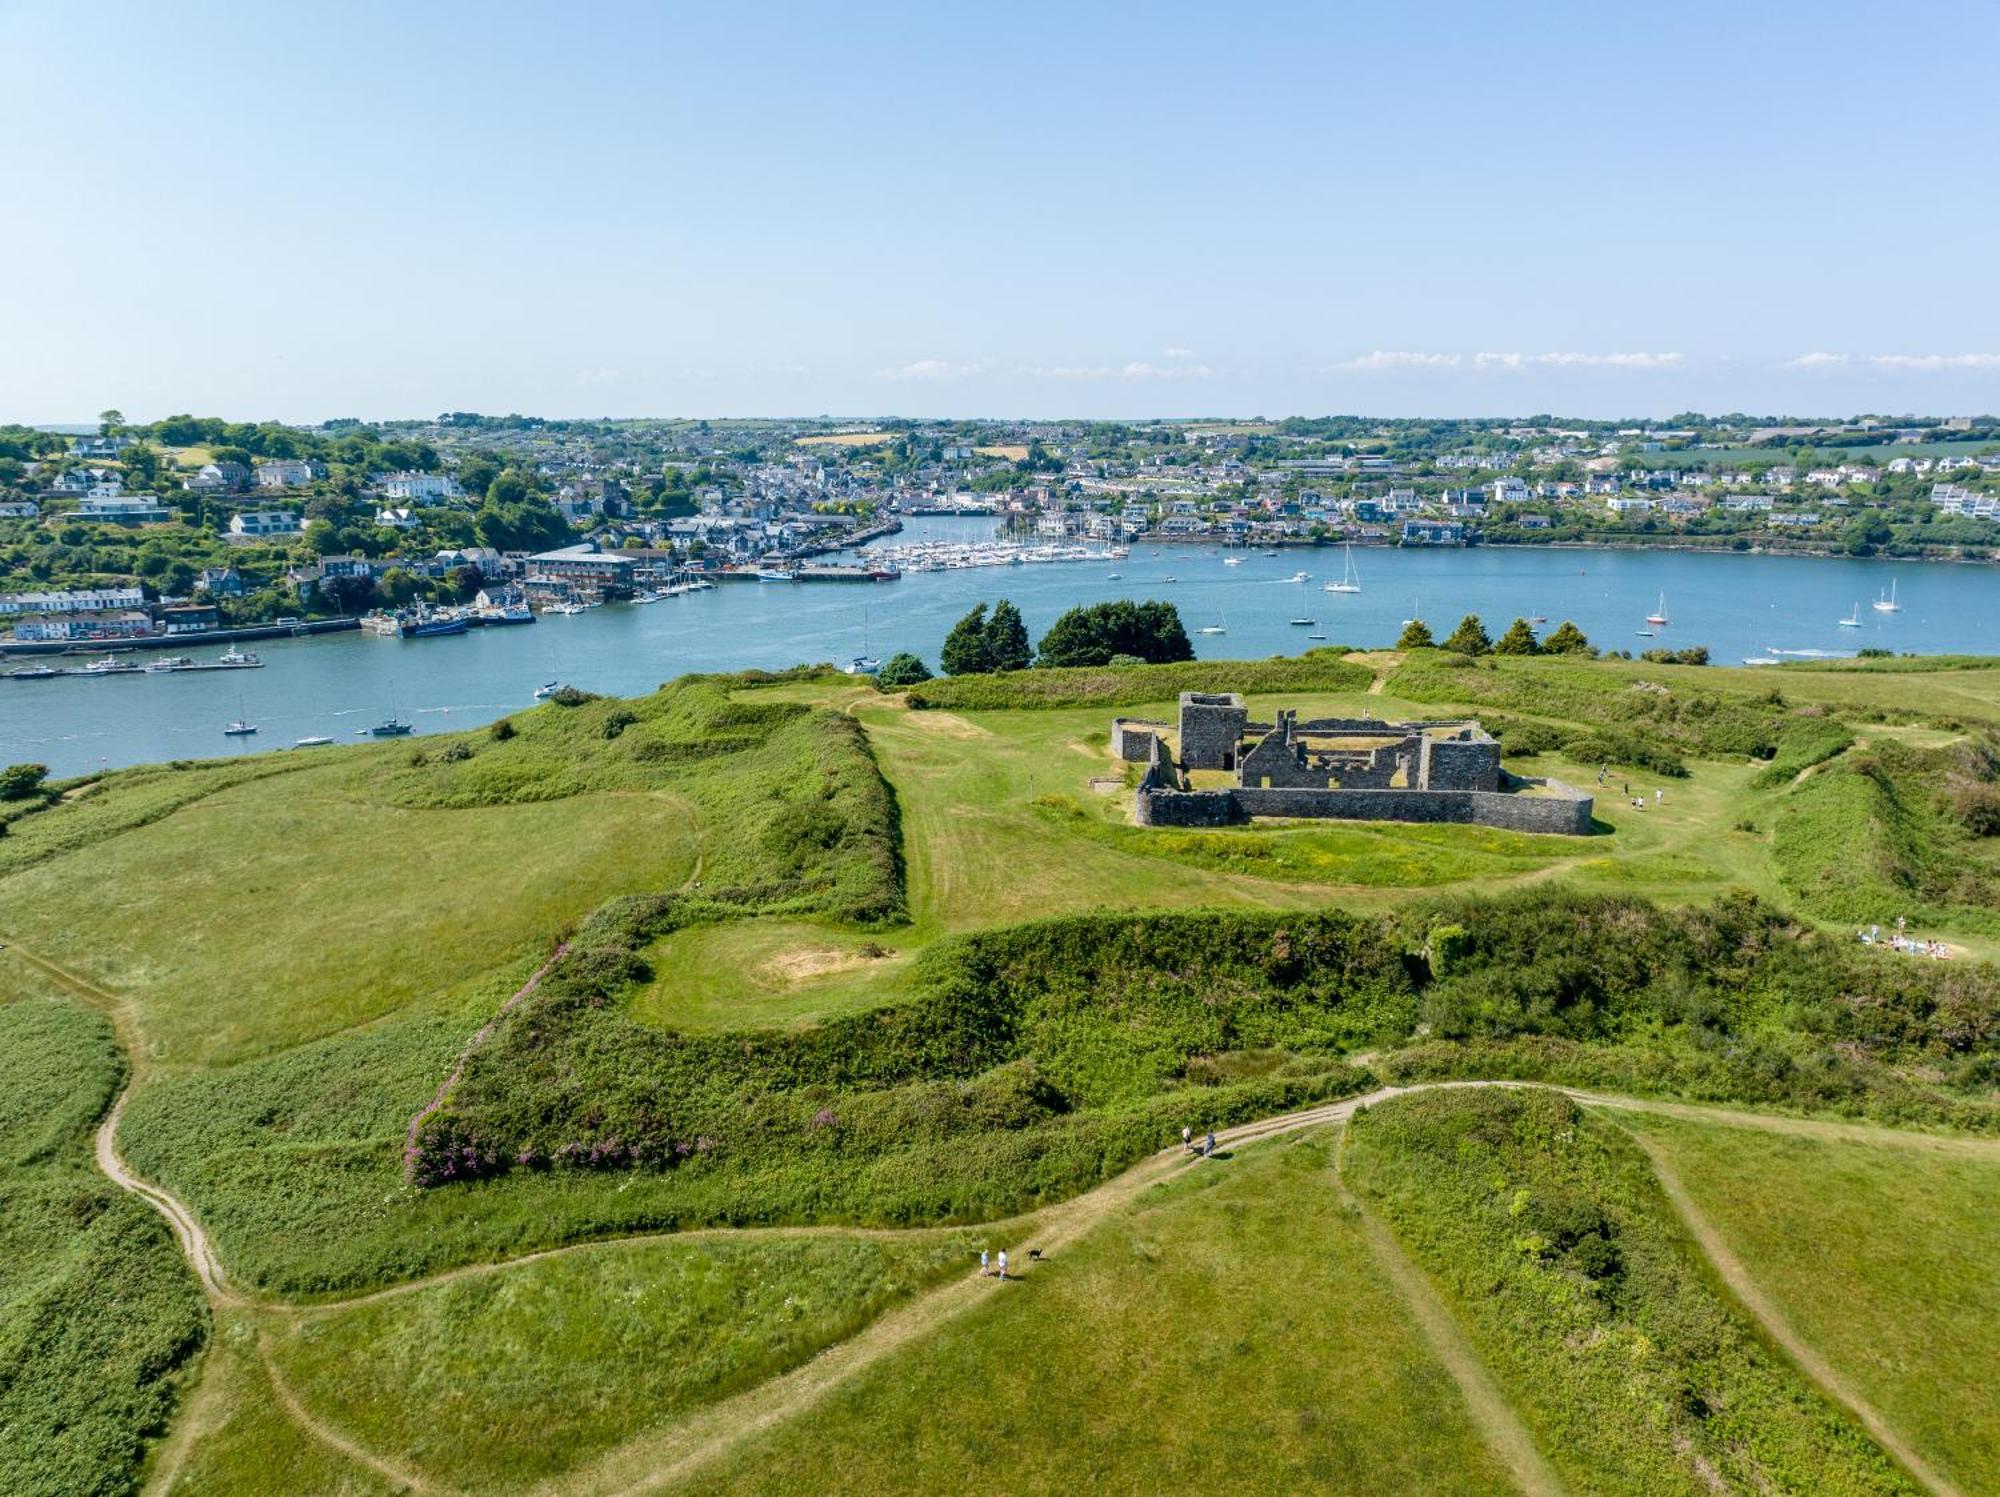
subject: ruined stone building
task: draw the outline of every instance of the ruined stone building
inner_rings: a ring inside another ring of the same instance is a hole
[[[1511,775],[1500,766],[1500,745],[1474,720],[1396,723],[1371,718],[1299,720],[1296,712],[1280,710],[1274,723],[1253,723],[1239,694],[1182,693],[1176,725],[1119,718],[1112,725],[1112,751],[1125,760],[1148,765],[1135,796],[1134,820],[1141,825],[1223,826],[1260,816],[1484,824],[1527,832],[1585,835],[1592,828],[1593,799],[1558,781]],[[1234,776],[1233,782],[1197,784],[1191,776],[1219,771]]]

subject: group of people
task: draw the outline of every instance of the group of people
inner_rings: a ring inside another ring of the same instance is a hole
[[[987,1249],[982,1249],[979,1254],[980,1276],[995,1276],[1002,1280],[1009,1279],[1009,1258],[1007,1250],[1003,1248],[997,1251],[997,1272],[992,1257]]]
[[[1194,1153],[1201,1157],[1212,1157],[1215,1151],[1216,1139],[1213,1130],[1208,1131],[1204,1139],[1199,1145],[1195,1142],[1192,1127],[1184,1125],[1181,1136],[1185,1151]]]
[[[1879,925],[1872,925],[1858,933],[1862,944],[1885,946],[1901,953],[1923,955],[1935,960],[1949,959],[1952,953],[1946,942],[1907,936],[1903,930],[1904,921],[1899,918],[1897,932],[1885,938]]]
[[[1627,798],[1634,809],[1643,811],[1646,807],[1645,795],[1631,796],[1629,781],[1621,782],[1621,796]],[[1662,788],[1655,787],[1652,804],[1656,807],[1662,805],[1664,792]],[[1608,766],[1601,766],[1597,778],[1597,783],[1601,787],[1606,785]]]

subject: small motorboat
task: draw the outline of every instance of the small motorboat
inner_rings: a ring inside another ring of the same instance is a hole
[[[357,730],[359,734],[378,737],[387,737],[404,736],[413,732],[413,724],[393,716],[372,727]]]
[[[226,736],[247,736],[257,734],[258,726],[241,719],[233,720],[222,729]]]
[[[241,668],[257,668],[263,664],[255,652],[240,651],[233,647],[217,658],[215,664],[222,668],[236,669]]]
[[[1243,565],[1243,558],[1239,557],[1227,557],[1222,561],[1225,566],[1235,567]]]
[[[1163,578],[1163,581],[1169,583],[1175,583],[1179,580],[1177,576],[1173,574],[1169,574]]]
[[[193,669],[196,665],[192,657],[180,656],[173,656],[158,659],[150,663],[147,668],[151,672],[160,673]]]
[[[1314,632],[1307,636],[1308,640],[1315,641],[1326,641],[1328,637],[1325,633]]]
[[[1296,583],[1302,583],[1310,580],[1310,574],[1302,570],[1294,573],[1290,580]]]
[[[334,741],[332,737],[324,735],[312,735],[295,740],[294,748],[302,748],[331,745]]]
[[[842,668],[848,675],[874,675],[880,670],[881,662],[873,656],[858,655],[845,664]]]
[[[1289,620],[1289,625],[1309,628],[1316,627],[1316,619],[1301,617],[1296,617]]]
[[[560,682],[551,680],[536,688],[533,693],[533,700],[543,700],[549,698],[560,689]]]
[[[10,679],[35,680],[57,678],[66,673],[55,667],[44,665],[17,668],[6,673]]]

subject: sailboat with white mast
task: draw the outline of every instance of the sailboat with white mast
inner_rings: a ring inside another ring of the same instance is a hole
[[[1878,612],[1893,613],[1901,611],[1901,604],[1897,601],[1896,590],[1896,581],[1892,578],[1891,584],[1887,593],[1879,596],[1872,605],[1873,609]]]
[[[1344,546],[1344,568],[1342,577],[1338,582],[1332,581],[1325,584],[1324,590],[1332,593],[1359,594],[1362,590],[1353,562],[1351,544]]]

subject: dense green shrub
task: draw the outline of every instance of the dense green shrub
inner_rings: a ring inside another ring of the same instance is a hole
[[[893,689],[915,685],[931,679],[933,674],[919,657],[909,652],[901,652],[892,656],[883,663],[875,678],[878,687]]]
[[[1345,649],[1322,648],[1297,657],[1276,657],[1261,661],[1191,661],[1173,664],[1131,664],[1069,669],[1036,668],[1030,671],[928,681],[910,689],[906,699],[912,708],[959,710],[1031,709],[1079,705],[1128,706],[1175,699],[1181,691],[1238,691],[1256,693],[1365,690],[1374,676],[1365,665],[1345,659]]]

